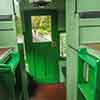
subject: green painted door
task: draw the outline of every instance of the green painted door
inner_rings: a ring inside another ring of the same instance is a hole
[[[29,71],[29,72],[37,82],[41,83],[45,84],[44,83],[48,84],[51,83],[55,83],[59,82],[59,70],[58,66],[59,54],[59,35],[57,29],[57,12],[54,10],[45,10],[41,9],[43,10],[36,10],[26,11],[24,12],[25,30],[25,41],[26,53]],[[37,24],[33,25],[35,24],[33,23],[39,23]],[[47,19],[46,21],[44,20]]]

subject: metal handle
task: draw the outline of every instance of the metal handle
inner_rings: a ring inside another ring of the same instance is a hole
[[[84,63],[83,69],[84,67],[83,72],[83,78],[85,82],[88,82],[89,80],[89,65],[86,63]]]
[[[55,41],[52,41],[51,45],[53,48],[57,47],[57,45]]]

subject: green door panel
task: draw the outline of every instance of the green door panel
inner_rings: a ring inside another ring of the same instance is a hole
[[[37,82],[41,83],[45,83],[47,84],[51,83],[55,83],[59,82],[59,73],[58,75],[59,71],[58,63],[59,57],[59,35],[57,31],[57,14],[55,10],[47,10],[42,9],[42,10],[27,11],[26,10],[24,14],[25,22],[25,35],[24,33],[25,38],[25,42],[26,52],[27,60],[29,67],[29,72]],[[32,29],[31,20],[31,16],[40,16],[38,15],[42,16],[41,15],[45,16],[46,15],[50,15],[52,19],[52,41],[47,42],[33,43],[32,40]]]

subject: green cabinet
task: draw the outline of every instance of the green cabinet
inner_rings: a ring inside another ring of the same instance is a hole
[[[10,59],[7,60],[6,63],[0,63],[0,100],[15,100],[16,99],[15,94],[15,88],[16,80],[15,73],[17,66],[19,62],[19,54],[17,52],[13,52],[10,56]]]

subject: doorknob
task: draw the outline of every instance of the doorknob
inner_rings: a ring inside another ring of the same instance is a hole
[[[51,45],[53,48],[57,47],[57,45],[55,41],[52,41]]]

